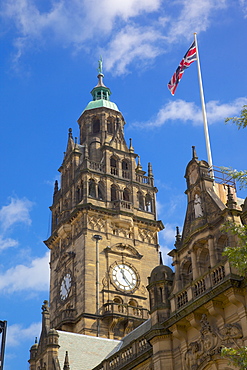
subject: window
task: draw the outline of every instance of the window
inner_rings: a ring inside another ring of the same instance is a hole
[[[126,187],[123,192],[123,200],[129,202],[130,200],[130,193],[128,189]]]
[[[114,185],[112,185],[111,188],[111,201],[113,201],[117,200],[118,196],[117,195],[117,187]]]
[[[129,162],[125,160],[123,160],[122,163],[122,177],[125,178],[129,179],[130,177],[130,175]]]
[[[138,202],[138,206],[139,210],[144,210],[144,199],[142,194],[139,190],[137,194]]]
[[[94,180],[92,179],[90,179],[89,184],[89,196],[93,198],[96,198],[96,185]]]
[[[98,199],[100,200],[104,200],[105,198],[105,194],[104,185],[101,181],[98,185]]]
[[[147,194],[145,198],[145,204],[147,213],[148,212],[152,212],[152,200],[150,194]]]
[[[110,158],[111,174],[114,175],[118,175],[117,161],[116,158],[112,157]]]
[[[99,133],[100,131],[100,120],[96,117],[94,117],[92,123],[92,132],[95,133]]]
[[[111,117],[110,116],[107,120],[107,132],[111,134],[115,133],[114,132],[114,119]]]

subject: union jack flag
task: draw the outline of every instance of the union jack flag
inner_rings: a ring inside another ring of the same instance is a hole
[[[168,84],[168,88],[170,91],[172,95],[174,95],[177,88],[178,84],[182,77],[185,70],[186,69],[196,60],[197,60],[197,52],[196,48],[195,41],[194,41],[184,56],[178,67],[172,77]]]

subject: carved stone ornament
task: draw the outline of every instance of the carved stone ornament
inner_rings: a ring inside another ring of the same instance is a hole
[[[242,331],[240,325],[236,323],[232,324],[227,324],[220,330],[212,328],[205,314],[203,314],[200,322],[201,324],[200,337],[195,341],[190,343],[184,357],[185,361],[185,370],[197,370],[199,367],[207,358],[212,356],[221,352],[221,347],[224,346],[241,345]]]

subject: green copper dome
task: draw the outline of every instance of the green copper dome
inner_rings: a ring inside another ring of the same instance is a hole
[[[102,59],[100,59],[99,62],[99,66],[98,71],[99,73],[97,77],[98,77],[98,82],[97,86],[95,86],[91,92],[93,99],[94,100],[90,101],[86,107],[83,112],[87,110],[103,107],[115,110],[115,111],[119,111],[119,110],[116,104],[110,101],[110,97],[111,93],[110,89],[104,85],[103,80],[104,74],[103,76],[102,67]]]

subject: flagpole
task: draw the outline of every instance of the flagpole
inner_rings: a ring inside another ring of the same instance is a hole
[[[205,137],[207,154],[209,167],[210,169],[211,176],[214,177],[213,169],[212,158],[210,143],[208,127],[206,111],[205,104],[203,89],[202,81],[200,64],[199,55],[198,45],[197,40],[196,33],[194,33],[194,37],[197,55],[197,56],[198,78],[199,82],[200,95],[202,108],[203,119],[204,129],[204,133]]]

